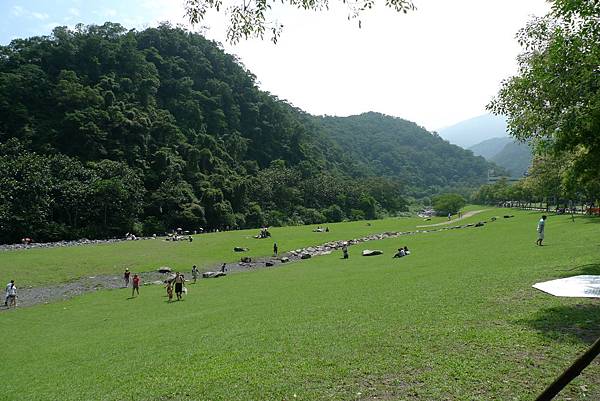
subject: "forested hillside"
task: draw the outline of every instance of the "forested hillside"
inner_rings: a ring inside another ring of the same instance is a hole
[[[317,117],[316,119],[323,128],[326,135],[333,139],[356,164],[358,169],[366,170],[370,174],[397,178],[407,189],[408,193],[417,197],[432,195],[444,190],[478,186],[485,181],[490,164],[481,157],[473,157],[471,152],[450,144],[435,134],[429,132],[412,122],[376,113],[370,112],[345,118],[335,117]]]
[[[479,143],[468,148],[470,150],[477,156],[481,156],[489,160],[501,152],[504,147],[509,143],[515,141],[509,137],[499,137],[485,140]]]
[[[531,149],[527,144],[516,142],[513,138],[507,137],[493,138],[482,142],[469,148],[476,155],[480,155],[499,166],[507,170],[511,177],[522,177],[527,171],[531,164],[533,155]]]
[[[489,160],[493,162],[509,171],[512,177],[522,177],[527,171],[531,165],[533,156],[531,149],[527,144],[519,143],[515,141],[511,141],[510,143],[506,144],[500,152]]]
[[[0,50],[0,242],[10,242],[28,236],[40,241],[44,240],[121,235],[128,231],[146,235],[176,227],[191,229],[251,227],[371,218],[405,209],[404,194],[407,188],[478,183],[485,175],[486,164],[481,159],[471,157],[415,126],[398,145],[393,138],[399,121],[374,114],[358,117],[370,121],[368,125],[338,126],[334,119],[316,119],[257,88],[255,77],[217,45],[199,35],[166,25],[141,31],[128,31],[118,24],[108,23],[101,26],[78,26],[74,31],[60,26],[50,36],[15,40]],[[368,152],[359,140],[362,130],[374,130]],[[353,139],[343,138],[340,130],[347,130]],[[448,149],[454,156],[440,158]]]

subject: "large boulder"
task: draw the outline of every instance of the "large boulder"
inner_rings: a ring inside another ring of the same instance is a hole
[[[290,261],[291,260],[287,257],[283,257],[280,259],[282,263],[286,263]]]
[[[249,250],[248,248],[242,247],[234,247],[233,251],[234,250],[236,252],[245,252]]]
[[[252,260],[251,257],[245,256],[240,259],[242,261],[240,262],[247,263],[251,263]]]
[[[165,266],[161,267],[159,267],[158,270],[159,273],[171,273],[172,271],[173,270],[169,267]]]
[[[212,272],[208,271],[210,272],[204,272],[202,275],[203,278],[216,278],[226,276],[226,273],[224,272]]]
[[[371,256],[382,255],[383,253],[383,251],[379,250],[370,250],[366,249],[362,251],[362,256]]]
[[[301,255],[301,259],[309,259],[311,258],[311,254],[309,253],[305,253]]]

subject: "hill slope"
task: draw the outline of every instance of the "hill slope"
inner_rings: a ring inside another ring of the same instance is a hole
[[[481,156],[489,160],[495,156],[502,151],[502,150],[508,143],[512,142],[512,138],[508,137],[501,137],[497,138],[493,138],[485,140],[479,143],[468,148],[470,150],[477,156]]]
[[[494,115],[487,114],[469,119],[439,130],[438,132],[441,137],[456,145],[467,148],[488,139],[507,136],[506,131],[506,118]]]
[[[528,145],[516,142],[511,137],[504,137],[502,138],[494,138],[486,140],[469,148],[476,155],[480,155],[484,157],[489,161],[494,163],[503,168],[513,177],[521,177],[528,169],[531,163],[532,157],[532,152]]]
[[[528,145],[511,141],[510,143],[506,144],[504,148],[489,160],[493,162],[509,171],[512,177],[521,177],[528,169],[531,164],[532,158],[532,152]]]
[[[354,127],[342,126],[341,130],[351,132],[352,140],[339,135],[337,124],[327,124],[257,88],[255,77],[216,44],[195,33],[165,25],[140,31],[128,31],[118,24],[108,23],[101,26],[78,26],[74,31],[60,26],[50,36],[15,40],[0,50],[0,241],[14,241],[27,236],[39,240],[120,236],[129,231],[149,234],[177,227],[193,230],[202,227],[210,229],[235,228],[372,218],[405,209],[406,186],[416,193],[430,193],[441,187],[478,184],[485,175],[486,163],[436,138],[414,124],[374,114]],[[393,136],[406,128],[409,137]],[[368,134],[371,144],[361,141]]]
[[[450,144],[438,136],[427,131],[413,122],[376,113],[372,112],[355,116],[345,117],[320,117],[316,119],[323,128],[326,135],[334,141],[343,149],[344,153],[370,173],[397,178],[410,188],[415,195],[429,195],[448,187],[473,186],[483,183],[490,165],[482,158],[472,156],[471,152]]]

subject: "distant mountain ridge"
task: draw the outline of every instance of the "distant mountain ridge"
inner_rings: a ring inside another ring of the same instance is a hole
[[[532,152],[528,145],[516,142],[511,137],[503,137],[499,138],[491,138],[468,148],[476,155],[483,156],[489,161],[494,163],[504,168],[509,171],[512,177],[521,177],[528,169],[531,163],[532,157]]]
[[[315,117],[314,121],[323,128],[323,134],[338,145],[346,156],[355,163],[357,171],[364,171],[373,176],[395,177],[404,183],[412,196],[429,196],[447,188],[468,187],[479,185],[484,181],[488,171],[492,166],[480,157],[473,157],[471,152],[460,147],[449,144],[437,135],[429,132],[413,122],[373,112],[347,117]]]
[[[528,145],[512,141],[507,144],[504,147],[500,152],[489,160],[510,171],[512,177],[522,177],[527,172],[532,160],[532,152]]]
[[[465,120],[451,126],[438,130],[439,135],[451,143],[462,147],[467,148],[492,138],[507,137],[506,125],[506,121],[505,117],[486,114],[466,120]]]
[[[502,137],[498,138],[493,138],[485,140],[479,143],[468,148],[470,150],[477,156],[481,156],[489,160],[490,160],[499,153],[500,153],[505,146],[513,141],[513,139],[509,137]]]

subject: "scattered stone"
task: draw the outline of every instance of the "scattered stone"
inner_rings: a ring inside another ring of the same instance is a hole
[[[265,262],[265,266],[267,267],[271,267],[274,266],[274,263],[270,261],[266,261],[268,262]]]
[[[172,271],[173,270],[169,267],[165,266],[161,267],[159,267],[158,272],[161,273],[171,273]]]
[[[245,256],[240,259],[242,261],[240,262],[247,263],[251,263],[252,260],[251,257]]]
[[[280,259],[282,263],[286,263],[290,261],[291,260],[287,257],[283,257]]]
[[[383,253],[383,251],[379,250],[369,250],[367,249],[362,251],[362,256],[371,256],[382,255]]]
[[[313,256],[309,253],[304,253],[301,255],[301,259],[309,259]]]
[[[216,278],[226,276],[226,273],[224,272],[215,272],[210,271],[202,273],[202,277],[205,278]]]
[[[249,248],[241,247],[234,247],[233,251],[234,250],[236,252],[245,252],[249,250]]]

